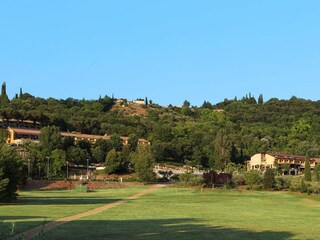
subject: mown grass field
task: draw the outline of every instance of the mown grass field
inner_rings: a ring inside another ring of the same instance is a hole
[[[121,205],[104,212],[67,223],[47,232],[46,239],[196,239],[320,239],[320,198],[305,195],[282,192],[264,192],[229,190],[206,190],[202,192],[198,190],[188,189],[162,188],[157,191],[134,200],[130,200]],[[22,197],[16,204],[0,206],[0,217],[6,221],[17,221],[17,230],[21,232],[36,225],[40,225],[44,217],[49,221],[65,216],[88,210],[133,194],[146,188],[129,188],[100,191],[89,193],[77,193],[70,191],[34,191],[22,192]]]

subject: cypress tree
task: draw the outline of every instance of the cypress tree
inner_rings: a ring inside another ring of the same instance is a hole
[[[304,176],[304,180],[307,181],[311,181],[311,172],[310,163],[310,159],[308,155],[306,155],[305,158],[305,165]]]
[[[0,106],[5,106],[10,102],[6,92],[6,83],[5,81],[2,85],[0,99]]]
[[[20,86],[20,90],[19,97],[21,100],[23,96],[22,88]]]
[[[273,189],[275,184],[275,177],[273,169],[269,168],[267,168],[265,174],[264,173],[263,184],[265,189],[270,190],[268,189]]]
[[[258,104],[263,105],[263,96],[261,93],[258,98]]]

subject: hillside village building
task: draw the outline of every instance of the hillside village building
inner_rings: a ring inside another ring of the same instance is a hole
[[[305,156],[300,156],[284,154],[272,153],[257,153],[251,157],[250,161],[247,162],[247,170],[251,170],[264,171],[268,168],[277,168],[280,164],[280,167],[284,170],[283,174],[286,175],[297,175],[301,173],[304,169],[305,167]],[[310,158],[310,165],[311,169],[315,168],[316,164],[320,164],[320,158]]]
[[[26,142],[30,141],[35,142],[39,142],[40,130],[40,129],[17,128],[15,128],[17,127],[8,127],[9,135],[8,140],[7,138],[7,143],[11,145],[20,145]],[[75,142],[79,141],[80,140],[85,140],[89,141],[93,144],[95,144],[97,140],[101,139],[105,140],[109,140],[111,136],[106,134],[104,135],[97,135],[85,134],[70,132],[62,132],[60,133],[62,137],[69,137],[73,138]],[[138,139],[138,144],[141,145],[150,145],[150,142],[144,139]],[[127,146],[129,139],[129,137],[125,137],[121,136],[120,139],[121,139],[123,144]]]
[[[12,127],[19,128],[36,129],[41,129],[41,125],[39,122],[35,121],[27,120],[9,119],[1,119],[0,117],[0,128],[5,128]]]

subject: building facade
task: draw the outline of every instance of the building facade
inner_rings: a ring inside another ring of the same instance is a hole
[[[284,175],[297,175],[301,173],[305,168],[305,156],[290,155],[286,154],[274,153],[257,153],[251,157],[250,161],[247,162],[247,170],[251,170],[264,171],[268,168],[281,168]],[[311,169],[315,168],[316,164],[320,164],[320,158],[310,158],[310,165]]]
[[[7,143],[11,145],[21,145],[26,142],[32,141],[33,142],[39,142],[40,130],[38,129],[18,128],[12,127],[8,127],[9,137],[8,135]],[[75,142],[76,142],[80,140],[86,140],[92,143],[93,144],[95,144],[97,140],[101,139],[104,140],[110,140],[111,136],[106,134],[104,135],[97,135],[85,134],[69,132],[62,132],[60,133],[62,137],[69,137],[73,138]],[[138,144],[141,145],[150,145],[150,142],[144,139],[138,139]],[[125,137],[121,136],[120,138],[122,142],[123,145],[127,145],[129,140],[129,137]]]

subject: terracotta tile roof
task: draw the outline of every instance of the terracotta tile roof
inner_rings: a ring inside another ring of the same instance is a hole
[[[40,134],[40,130],[34,129],[30,129],[18,128],[10,127],[10,129],[12,129],[15,133],[19,134],[32,135],[38,135]]]

